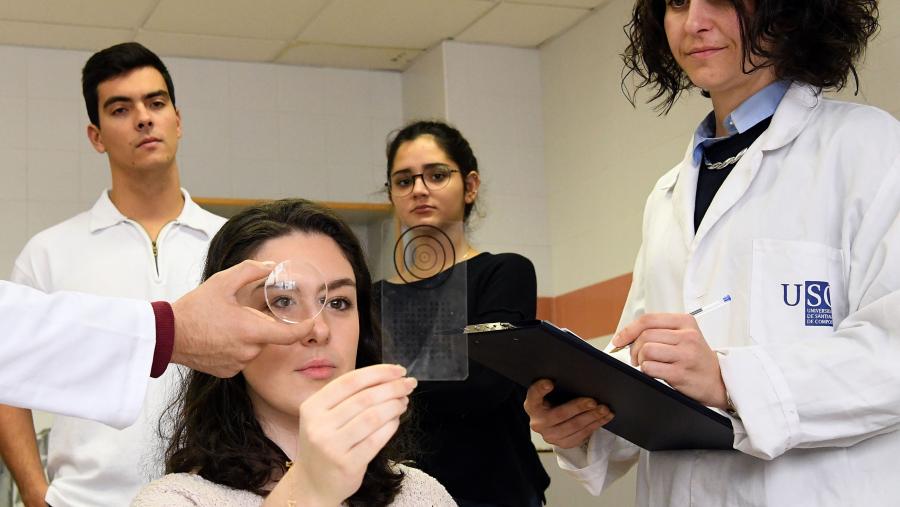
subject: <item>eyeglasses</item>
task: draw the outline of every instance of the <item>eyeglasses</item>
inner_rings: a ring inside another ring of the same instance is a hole
[[[401,171],[391,176],[390,181],[385,184],[395,197],[403,197],[409,195],[412,191],[415,185],[415,179],[420,178],[427,189],[433,191],[446,187],[450,180],[452,173],[461,171],[443,165],[427,165],[421,174],[413,174],[407,171]]]

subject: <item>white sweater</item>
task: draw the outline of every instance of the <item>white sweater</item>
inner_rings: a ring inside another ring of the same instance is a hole
[[[131,507],[179,507],[183,506],[202,507],[258,507],[263,504],[264,498],[248,491],[235,489],[211,482],[195,474],[179,473],[167,475],[143,487],[132,502]],[[401,490],[390,505],[394,507],[419,507],[427,505],[437,507],[456,507],[456,503],[442,485],[432,477],[419,470],[401,465],[396,465],[404,474]]]

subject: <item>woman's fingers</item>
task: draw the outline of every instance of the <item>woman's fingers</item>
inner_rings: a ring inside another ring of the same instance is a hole
[[[331,409],[353,395],[370,387],[401,378],[406,374],[406,370],[402,366],[389,364],[377,364],[347,372],[330,382],[308,399],[318,409]]]
[[[547,443],[565,448],[573,447],[579,445],[590,436],[593,431],[610,421],[612,416],[607,406],[593,404],[591,409],[581,410],[586,404],[575,404],[581,411],[564,420],[560,417],[553,417],[560,422],[550,425],[545,425],[539,432]],[[572,414],[571,410],[567,410],[566,414]],[[565,408],[561,405],[558,409]]]
[[[535,382],[527,391],[524,409],[531,419],[533,428],[536,419],[543,426],[551,426],[567,420],[584,411],[596,407],[596,402],[589,398],[578,398],[556,407],[551,407],[549,403],[545,400],[545,396],[553,390],[553,384],[548,380],[544,379]]]
[[[575,433],[560,439],[552,445],[565,449],[569,449],[577,447],[581,445],[590,438],[591,435],[598,429],[612,420],[612,414],[610,414],[607,419],[595,420]]]
[[[646,361],[652,361],[666,363],[673,363],[679,360],[681,356],[677,346],[669,344],[656,342],[644,343],[637,353],[637,364],[641,365]]]
[[[641,360],[640,355],[645,347],[656,345],[668,345],[673,347],[678,345],[683,334],[680,330],[660,329],[647,329],[632,344],[630,349],[632,362],[633,365],[639,365]]]
[[[542,435],[545,441],[551,444],[566,448],[574,447],[580,444],[590,436],[593,431],[609,422],[613,417],[606,405],[599,405],[591,398],[578,398],[552,408],[544,398],[554,388],[550,381],[543,379],[534,383],[528,390],[524,407],[530,418],[530,426],[532,430]]]
[[[400,416],[406,411],[409,401],[407,397],[397,399],[391,399],[372,406],[359,413],[339,429],[337,433],[348,448],[353,447],[368,437],[379,428],[383,426],[389,421],[393,419],[399,420]]]
[[[371,432],[367,437],[360,441],[352,448],[348,451],[347,456],[348,461],[352,463],[359,463],[367,465],[388,442],[396,432],[400,423],[398,417],[387,421],[385,424]]]
[[[370,459],[390,440],[390,435],[384,441],[378,437],[386,426],[393,426],[395,431],[400,422],[400,417],[406,410],[409,405],[409,397],[401,400],[390,400],[370,408],[356,416],[339,431],[340,439],[347,444],[350,452],[364,452],[355,450],[356,448],[367,449],[374,443],[380,442],[381,446],[374,450],[371,454]]]
[[[328,384],[300,406],[300,425],[301,439],[337,461],[342,461],[341,456],[393,419],[398,419],[405,412],[409,402],[408,396],[416,386],[416,380],[412,378],[394,378],[395,372],[388,368],[380,368],[387,365],[378,365],[349,372]],[[333,389],[328,388],[343,379],[342,384]]]
[[[390,399],[370,407],[359,414],[341,428],[323,432],[315,438],[318,443],[319,454],[328,457],[328,462],[344,476],[360,477],[367,465],[398,430],[401,415],[405,412],[408,406],[408,397],[397,399]]]
[[[404,399],[410,395],[417,385],[416,378],[400,378],[367,388],[352,395],[339,403],[330,410],[330,416],[331,422],[336,428],[340,428],[368,409],[390,400]]]

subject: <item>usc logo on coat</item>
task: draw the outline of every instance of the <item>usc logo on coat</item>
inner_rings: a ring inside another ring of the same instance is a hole
[[[802,297],[804,304],[805,326],[833,326],[830,284],[825,281],[806,281],[802,284],[796,283],[792,284],[782,283],[782,295],[784,304],[790,307],[799,306]]]

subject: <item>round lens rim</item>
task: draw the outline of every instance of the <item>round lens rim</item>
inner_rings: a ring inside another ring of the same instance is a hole
[[[274,317],[288,324],[298,324],[303,321],[296,321],[280,315],[272,306],[268,293],[270,285],[275,285],[275,279],[280,273],[285,271],[285,266],[292,262],[292,259],[287,259],[276,264],[266,279],[263,285],[264,293],[264,297],[267,307]],[[323,289],[323,295],[322,304],[313,316],[305,320],[314,320],[323,312],[328,300],[328,287],[323,274],[312,264],[306,261],[298,260],[311,268],[318,276],[322,283]]]

